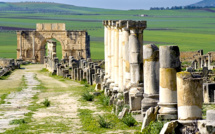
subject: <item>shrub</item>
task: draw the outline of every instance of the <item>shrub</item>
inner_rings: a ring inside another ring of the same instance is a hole
[[[160,121],[152,122],[154,121],[150,122],[150,123],[144,130],[143,128],[143,133],[146,134],[144,133],[151,134],[159,134],[161,130],[162,129],[165,122]]]
[[[105,106],[109,106],[110,98],[108,96],[102,95],[101,95],[99,99],[102,105]]]
[[[50,102],[47,98],[41,103],[44,104],[45,107],[49,107],[50,106]]]
[[[111,128],[112,124],[111,126],[111,122],[108,121],[103,117],[99,115],[99,119],[98,122],[101,128]]]
[[[94,100],[94,96],[87,91],[82,94],[82,98],[87,101],[93,101]]]
[[[87,81],[88,80],[84,79],[79,83],[84,84],[86,85],[87,83]]]
[[[27,122],[23,119],[17,119],[10,121],[10,125],[16,125],[21,124],[25,124]]]
[[[132,127],[130,126],[135,126],[137,123],[135,119],[133,118],[131,114],[127,114],[122,120],[127,126]]]

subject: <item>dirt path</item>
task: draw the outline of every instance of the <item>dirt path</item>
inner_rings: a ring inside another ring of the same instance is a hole
[[[80,129],[81,125],[80,121],[77,115],[78,105],[78,97],[71,96],[71,92],[69,92],[69,88],[73,86],[80,86],[80,84],[75,82],[69,81],[64,81],[62,82],[39,72],[43,67],[43,65],[29,65],[24,67],[26,69],[17,70],[6,80],[0,82],[6,89],[14,88],[18,87],[20,83],[22,78],[23,73],[25,75],[27,87],[19,92],[13,92],[9,94],[5,100],[5,104],[0,105],[0,133],[1,133],[10,128],[17,127],[17,125],[9,125],[10,121],[17,119],[23,119],[26,113],[31,112],[26,108],[33,102],[32,98],[35,94],[39,92],[38,96],[38,100],[36,103],[40,105],[42,101],[46,98],[51,102],[51,106],[47,108],[40,108],[36,111],[34,111],[32,118],[33,122],[30,124],[31,128],[27,131],[35,131],[43,133],[57,132],[56,128],[60,127],[64,127],[67,133],[81,133]],[[46,88],[46,92],[42,91],[33,88],[40,84],[37,80],[34,79],[35,75],[40,82],[41,80],[43,84]],[[38,126],[41,130],[35,130]],[[2,87],[1,91],[5,89]],[[48,127],[45,126],[48,125]]]
[[[0,117],[0,133],[2,133],[7,130],[5,129],[16,127],[16,126],[10,124],[11,121],[17,119],[23,119],[25,114],[29,112],[30,111],[26,109],[31,103],[32,102],[32,98],[35,94],[39,92],[40,91],[34,88],[41,83],[34,79],[35,74],[33,73],[27,72],[24,74],[26,81],[27,87],[26,87],[19,92],[13,92],[9,94],[5,100],[5,104],[0,105],[1,116]]]

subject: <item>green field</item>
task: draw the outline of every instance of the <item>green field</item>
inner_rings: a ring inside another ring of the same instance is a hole
[[[204,9],[200,10],[161,10],[163,11],[155,10],[131,10],[127,11],[115,10],[107,10],[92,8],[88,8],[71,6],[59,4],[50,5],[54,8],[47,8],[47,10],[42,12],[35,10],[38,8],[42,8],[45,6],[43,4],[39,4],[36,6],[32,6],[31,3],[22,3],[20,4],[15,4],[15,6],[19,5],[20,8],[19,11],[9,11],[5,9],[5,11],[0,11],[0,57],[16,58],[16,35],[15,31],[1,30],[1,26],[21,28],[27,28],[36,29],[36,23],[65,23],[67,30],[87,30],[91,38],[91,53],[92,59],[104,59],[104,45],[103,40],[104,32],[104,28],[102,24],[102,20],[113,19],[119,20],[120,19],[145,20],[147,21],[147,28],[144,32],[144,44],[153,43],[157,45],[176,45],[180,46],[180,51],[191,51],[203,49],[205,54],[209,51],[215,51],[215,13]],[[6,7],[9,5],[0,4],[0,10],[2,6]],[[147,14],[147,17],[140,17],[141,14]],[[57,51],[59,56],[62,51]],[[26,5],[28,6],[28,10],[26,9]],[[30,8],[33,11],[29,11]],[[53,11],[50,9],[56,9]],[[57,46],[60,48],[60,45]]]

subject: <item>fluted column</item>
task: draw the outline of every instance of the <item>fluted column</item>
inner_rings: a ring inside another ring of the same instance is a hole
[[[177,97],[176,78],[176,74],[179,70],[180,72],[180,59],[179,61],[180,54],[178,46],[160,46],[159,52],[160,62],[160,79],[159,84],[160,82],[159,97],[159,104],[160,108],[158,116],[158,119],[162,120],[162,119],[166,120],[177,119]]]

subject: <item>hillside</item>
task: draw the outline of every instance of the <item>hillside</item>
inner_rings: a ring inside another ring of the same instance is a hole
[[[62,4],[57,3],[43,2],[22,2],[16,3],[0,2],[0,11],[23,11],[28,12],[45,13],[55,13],[72,14],[77,14],[81,15],[82,14],[93,14],[101,12],[109,11],[113,11],[109,9],[91,8],[85,7],[81,7],[77,6]]]
[[[215,0],[204,0],[197,3],[189,5],[191,6],[195,6],[202,7],[212,6],[215,7]]]

